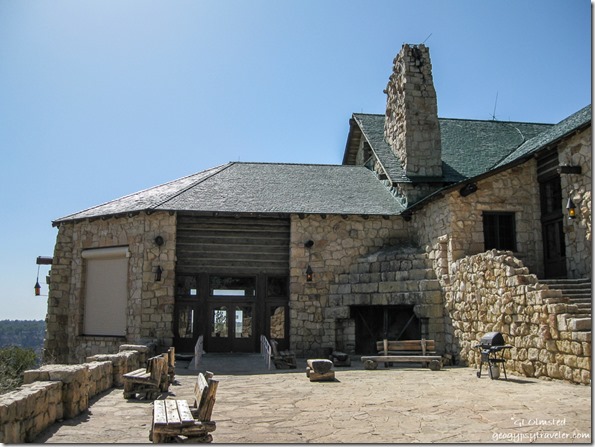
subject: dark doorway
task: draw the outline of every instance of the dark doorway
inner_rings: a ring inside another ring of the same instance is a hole
[[[270,340],[276,339],[279,349],[289,349],[289,280],[288,276],[258,275],[254,276],[242,275],[210,275],[205,273],[196,275],[178,275],[177,280],[174,319],[174,345],[178,353],[192,353],[200,334],[204,337],[204,349],[208,352],[257,352],[259,348],[259,336],[263,334]]]
[[[422,335],[421,320],[414,314],[412,305],[395,305],[393,306],[351,306],[351,318],[355,320],[355,334],[356,338],[355,349],[356,354],[368,355],[372,354],[376,354],[376,342],[385,338],[392,340],[420,339]]]
[[[545,278],[565,278],[567,274],[566,263],[565,242],[563,228],[563,221],[562,196],[560,177],[556,176],[544,181],[540,183],[541,218],[544,258],[544,270]]]

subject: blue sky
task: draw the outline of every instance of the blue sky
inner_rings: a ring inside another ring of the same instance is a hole
[[[3,155],[0,194],[3,212],[0,226],[6,239],[0,252],[0,319],[45,319],[47,297],[33,297],[37,255],[52,256],[57,230],[50,225],[53,219],[229,161],[341,163],[351,113],[384,113],[384,90],[392,68],[392,61],[403,43],[425,43],[430,49],[440,117],[478,119],[495,119],[555,123],[591,103],[591,3],[587,0],[496,0],[489,1],[407,0],[192,0],[85,0],[0,0],[0,149]],[[48,268],[42,266],[40,276],[45,278]]]

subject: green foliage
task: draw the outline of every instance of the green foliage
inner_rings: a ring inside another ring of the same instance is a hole
[[[43,345],[43,341],[45,330],[45,322],[40,320],[0,320],[0,347],[13,346],[17,346],[29,348],[34,348],[39,354]]]
[[[0,394],[13,390],[23,383],[23,371],[35,368],[38,362],[37,356],[32,348],[23,348],[15,346],[0,348]]]

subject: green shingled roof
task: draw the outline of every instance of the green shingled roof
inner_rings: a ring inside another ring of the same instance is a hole
[[[524,143],[553,126],[549,124],[453,119],[439,118],[441,135],[443,170],[442,182],[455,183],[471,178],[489,171]],[[385,169],[390,180],[394,182],[410,182],[401,166],[399,161],[384,138],[384,115],[374,114],[354,114],[353,117],[381,163]]]
[[[533,154],[544,147],[552,144],[573,132],[586,126],[591,122],[592,114],[592,107],[589,105],[574,114],[522,144],[495,166],[496,168],[501,167]]]
[[[246,163],[234,162],[216,167],[120,198],[56,220],[54,224],[67,221],[133,213],[141,211],[176,211],[279,214],[332,214],[399,215],[405,209],[372,171],[363,166],[352,165],[357,147],[348,141],[343,165],[286,164],[272,163]],[[539,150],[589,124],[592,118],[590,105],[556,125],[528,123],[453,119],[439,119],[442,146],[443,176],[441,181],[447,184],[456,184],[488,173],[524,159]],[[366,138],[392,182],[410,182],[396,157],[384,139],[384,115],[368,114],[354,114],[350,138],[359,143],[360,135]]]
[[[259,163],[234,162],[214,168],[130,195],[56,220],[54,225],[65,221],[124,214],[140,211],[182,211],[231,213],[330,214],[387,215],[399,215],[404,209],[372,171],[362,166]]]

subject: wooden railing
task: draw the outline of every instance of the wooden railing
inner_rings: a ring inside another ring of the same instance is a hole
[[[260,351],[261,355],[265,358],[265,362],[269,370],[271,369],[272,349],[270,344],[266,337],[267,336],[261,335],[260,338]]]

